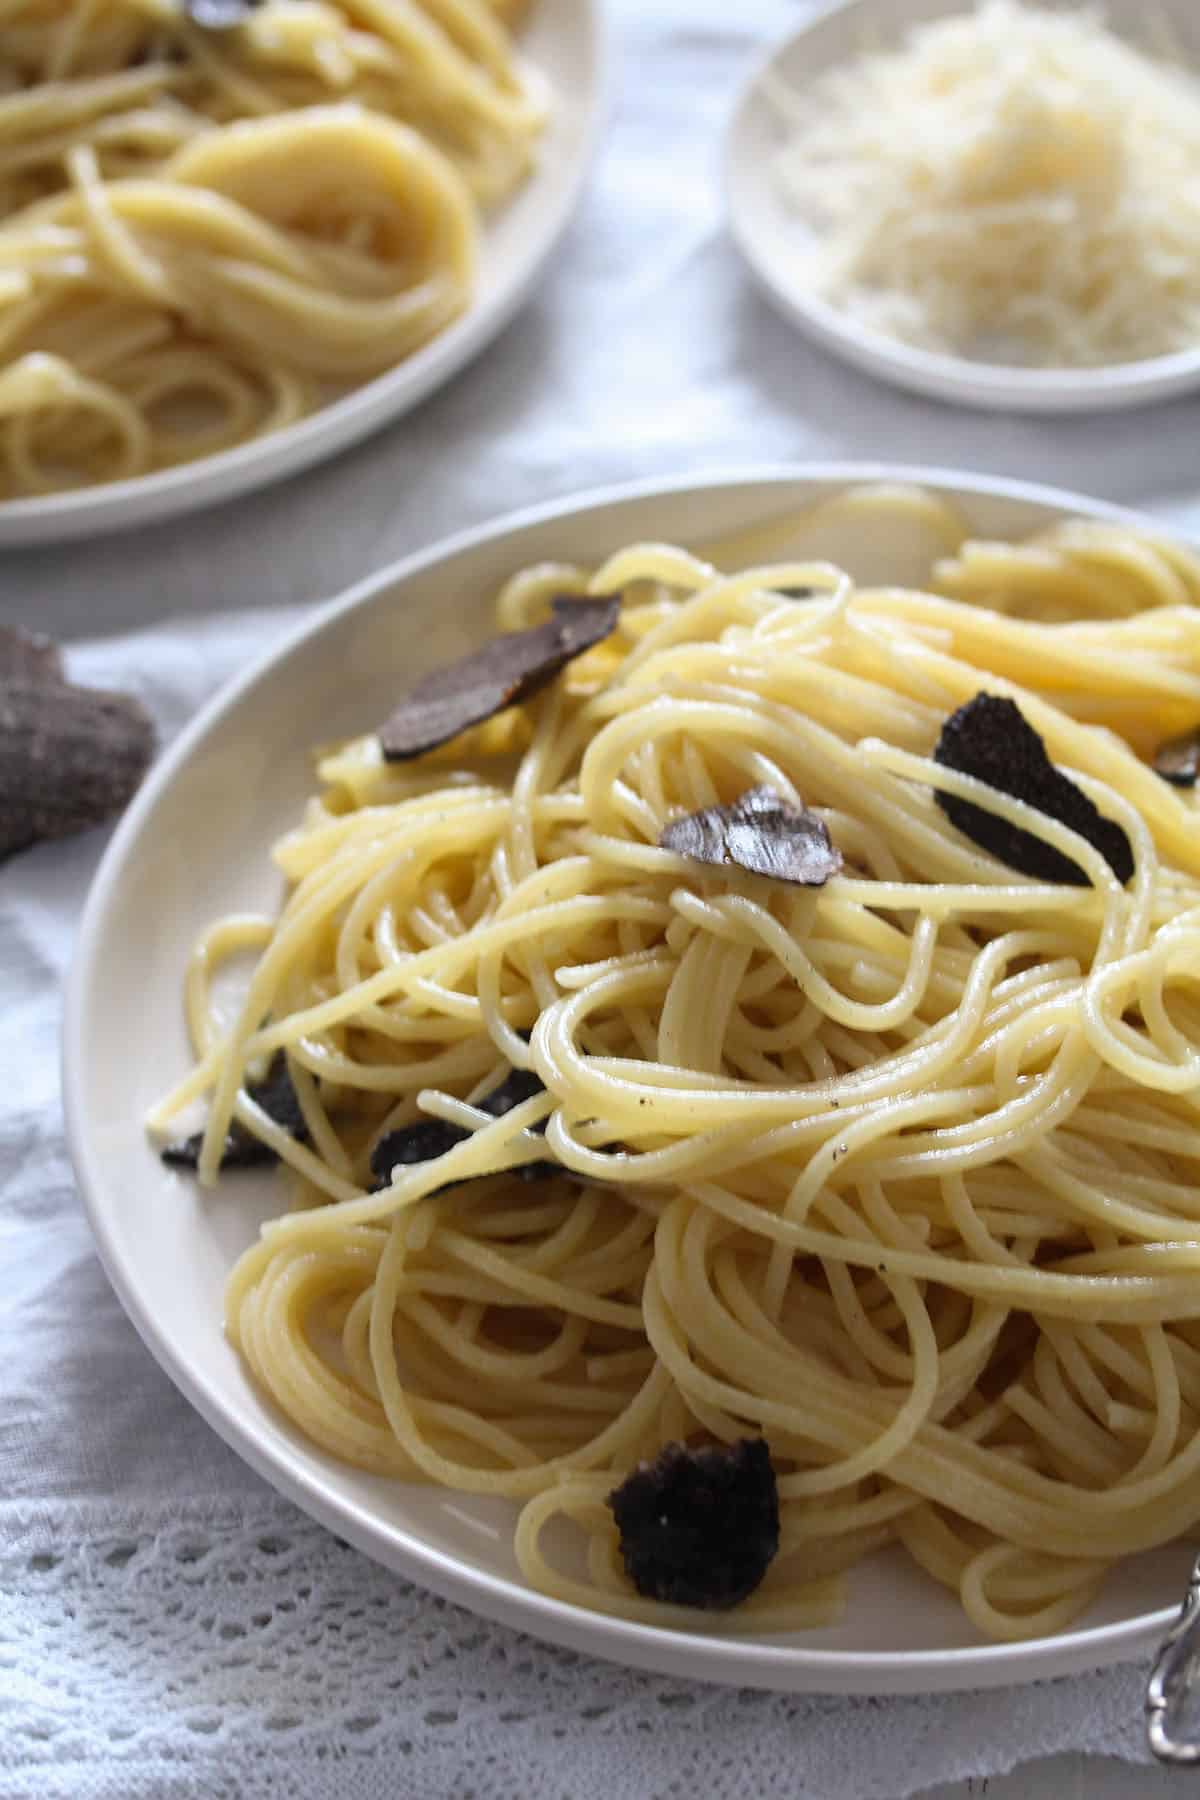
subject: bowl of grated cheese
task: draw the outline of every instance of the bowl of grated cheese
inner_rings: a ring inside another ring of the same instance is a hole
[[[1135,405],[1200,386],[1200,9],[1195,0],[1112,0],[1102,9],[1024,0],[984,0],[964,11],[963,0],[842,0],[772,47],[749,73],[732,112],[725,142],[726,199],[732,235],[767,294],[808,336],[875,375],[929,396],[999,410],[1039,412],[1086,411]]]

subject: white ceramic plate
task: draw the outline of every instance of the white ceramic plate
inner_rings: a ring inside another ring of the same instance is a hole
[[[607,56],[602,0],[534,0],[518,38],[519,54],[552,84],[554,109],[532,177],[484,226],[474,299],[461,317],[422,348],[390,370],[285,429],[209,457],[140,478],[44,496],[0,502],[0,547],[59,542],[156,521],[249,492],[322,461],[410,410],[460,370],[498,334],[528,294],[557,245],[575,209],[599,136],[607,102]]]
[[[804,286],[796,267],[807,229],[775,180],[774,159],[786,135],[762,85],[768,73],[802,98],[814,78],[862,53],[865,46],[896,47],[913,26],[968,10],[972,0],[837,0],[769,50],[749,73],[731,114],[723,147],[727,211],[732,234],[769,299],[803,332],[847,361],[901,387],[940,399],[999,411],[1076,412],[1122,408],[1177,394],[1200,385],[1200,350],[1091,370],[1028,369],[998,365],[917,349],[862,325],[848,312],[823,301]],[[1149,18],[1169,29],[1182,54],[1200,68],[1200,10],[1194,0],[1160,0],[1151,8],[1142,0],[1107,0],[1103,13],[1110,28],[1142,43]]]
[[[227,1180],[212,1194],[163,1168],[142,1133],[144,1111],[189,1064],[180,997],[185,961],[198,930],[219,912],[273,906],[280,890],[268,863],[268,846],[295,819],[312,783],[311,743],[363,731],[388,713],[398,684],[489,634],[495,590],[514,569],[548,558],[592,563],[627,541],[645,537],[699,544],[788,515],[857,479],[919,480],[954,497],[974,530],[997,537],[1023,535],[1065,512],[1118,517],[1110,509],[1050,490],[925,471],[834,466],[633,489],[545,507],[458,538],[371,578],[313,620],[214,701],[165,755],[122,822],[101,865],[83,918],[66,1002],[64,1088],[70,1147],[100,1253],[118,1295],[155,1357],[215,1429],[279,1490],[380,1562],[475,1610],[559,1643],[659,1671],[782,1689],[881,1693],[1002,1684],[1098,1665],[1142,1652],[1163,1629],[1184,1585],[1191,1552],[1183,1548],[1140,1559],[1111,1580],[1083,1629],[1022,1645],[988,1645],[975,1639],[954,1600],[895,1555],[880,1556],[853,1574],[847,1616],[837,1627],[788,1637],[671,1632],[584,1612],[531,1592],[518,1574],[510,1543],[511,1506],[366,1475],[333,1460],[298,1434],[256,1389],[222,1334],[222,1287],[233,1260],[284,1202],[283,1185],[270,1175]],[[937,547],[913,525],[873,525],[869,541],[843,521],[802,538],[810,552],[840,558],[861,578],[918,581]]]

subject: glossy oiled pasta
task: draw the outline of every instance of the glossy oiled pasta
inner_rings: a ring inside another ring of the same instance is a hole
[[[462,311],[473,291],[479,210],[508,196],[531,166],[546,106],[516,58],[502,9],[474,0],[264,0],[230,30],[203,30],[177,0],[0,0],[0,499],[147,473],[275,430],[412,353]]]
[[[592,571],[542,566],[513,577],[497,603],[504,630],[537,620],[554,592],[622,593],[620,627],[524,706],[413,763],[385,764],[373,736],[322,754],[318,795],[273,852],[290,890],[279,917],[220,921],[198,946],[186,989],[197,1067],[151,1120],[156,1131],[197,1098],[209,1104],[200,1178],[211,1181],[233,1116],[295,1172],[299,1206],[273,1221],[231,1274],[228,1332],[277,1406],[327,1451],[372,1470],[516,1501],[515,1547],[528,1580],[559,1598],[645,1620],[697,1622],[630,1589],[606,1497],[627,1472],[670,1440],[766,1438],[778,1478],[783,1538],[761,1588],[731,1617],[734,1626],[791,1628],[832,1616],[841,1572],[889,1542],[954,1591],[982,1634],[1011,1638],[1060,1629],[1086,1606],[1116,1560],[1190,1532],[1200,1518],[1200,852],[1195,799],[1150,766],[1161,740],[1200,723],[1200,566],[1192,556],[1119,525],[1067,523],[1022,546],[970,541],[939,502],[898,492],[849,497],[867,531],[876,512],[923,511],[954,544],[920,589],[858,586],[835,566],[794,560],[728,572],[682,549],[637,544]],[[932,759],[945,718],[982,691],[1014,699],[1058,766],[1128,837],[1134,873],[1124,886],[1089,841],[1039,811]],[[811,891],[699,865],[657,846],[667,822],[762,784],[818,812],[845,865]],[[1003,864],[953,825],[934,794],[958,795],[1071,857],[1087,884],[1034,880]],[[456,1146],[371,1190],[370,1153],[383,1133],[424,1115],[468,1128]],[[242,1084],[282,1049],[309,1133],[300,1143],[257,1106]],[[255,967],[232,1024],[211,1007],[213,970],[249,950]],[[500,1119],[475,1104],[514,1066],[545,1085]],[[527,1183],[515,1172],[549,1157],[564,1173]]]

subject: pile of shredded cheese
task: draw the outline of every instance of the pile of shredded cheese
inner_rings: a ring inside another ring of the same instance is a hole
[[[1009,0],[985,0],[978,10],[912,30],[899,50],[865,53],[798,93],[769,88],[786,126],[777,169],[788,196],[812,229],[796,270],[805,285],[875,329],[923,348],[1031,366],[1096,366],[1156,357],[1200,344],[1200,78],[1117,38],[1095,12],[1052,12]]]

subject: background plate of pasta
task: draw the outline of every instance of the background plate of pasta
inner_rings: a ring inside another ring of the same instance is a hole
[[[159,518],[243,492],[314,463],[407,411],[478,352],[512,315],[551,253],[573,210],[598,132],[604,87],[602,29],[596,0],[59,0],[55,0],[9,0],[0,18],[0,545],[52,541]]]
[[[90,896],[66,1003],[64,1084],[71,1149],[103,1261],[132,1320],[183,1393],[267,1479],[370,1556],[471,1607],[561,1643],[657,1669],[780,1688],[882,1692],[1005,1683],[1112,1661],[1145,1649],[1178,1600],[1200,1522],[1200,1009],[1199,1002],[1200,558],[1131,516],[1055,491],[931,472],[837,467],[655,486],[548,507],[461,538],[366,581],[233,685],[171,748],[118,828]]]

